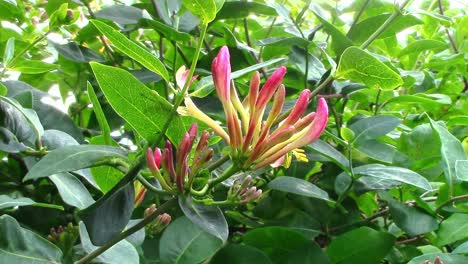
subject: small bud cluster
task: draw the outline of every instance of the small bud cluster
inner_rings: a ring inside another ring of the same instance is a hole
[[[155,220],[146,226],[146,232],[149,236],[153,236],[159,233],[167,226],[168,226],[171,221],[172,220],[170,215],[166,213],[165,213],[158,215]],[[157,211],[156,205],[154,204],[153,204],[144,211],[144,218],[146,218],[153,214],[153,213]]]
[[[434,261],[434,264],[444,264],[444,263],[440,258],[438,255]],[[423,264],[433,264],[428,260],[427,260],[422,263]]]
[[[72,223],[68,223],[68,225],[64,227],[61,225],[55,228],[53,226],[50,230],[50,232],[47,238],[47,239],[59,247],[64,252],[69,252],[69,251],[75,244],[79,236],[79,232],[78,227],[74,226]]]
[[[257,188],[256,186],[253,186],[252,179],[253,178],[249,175],[244,178],[245,179],[240,180],[236,180],[230,189],[228,193],[228,200],[230,200],[236,202],[244,203],[253,202],[259,199],[262,193],[262,190]]]
[[[146,157],[148,166],[151,171],[157,178],[165,190],[169,191],[173,191],[173,186],[175,185],[179,193],[183,193],[185,189],[185,186],[191,186],[193,179],[199,171],[201,169],[210,161],[213,155],[213,150],[208,147],[208,140],[209,134],[207,131],[203,131],[192,159],[190,159],[190,153],[196,137],[198,128],[196,123],[193,123],[189,130],[184,136],[178,146],[175,155],[172,143],[168,139],[162,152],[158,147],[153,151],[149,148],[148,148]],[[191,161],[191,166],[188,165]]]

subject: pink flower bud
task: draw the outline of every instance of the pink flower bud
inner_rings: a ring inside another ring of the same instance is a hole
[[[161,224],[165,226],[169,225],[169,224],[171,221],[171,216],[168,214],[167,213],[163,213],[163,214],[157,216],[156,221]]]
[[[276,70],[270,77],[263,86],[259,93],[258,98],[256,104],[256,111],[259,110],[263,111],[264,108],[275,92],[278,87],[281,83],[284,76],[286,72],[286,67],[282,66]]]
[[[230,89],[231,71],[229,49],[224,45],[220,50],[218,54],[213,61],[212,66],[212,72],[214,84],[219,97],[224,104],[230,101]]]
[[[190,137],[190,139],[192,142],[197,135],[198,128],[198,124],[194,122],[189,129],[188,133]]]
[[[173,149],[171,142],[168,140],[167,139],[162,157],[162,166],[163,164],[165,170],[169,173],[174,180],[176,180],[176,174],[174,166]]]
[[[197,155],[204,149],[208,146],[208,142],[209,132],[205,130],[205,131],[202,132],[199,142],[197,146],[196,151]]]
[[[257,100],[259,90],[260,80],[260,75],[258,72],[254,72],[250,82],[250,88],[248,96],[249,100],[249,110],[251,115],[253,114]]]
[[[293,125],[297,120],[299,120],[307,109],[309,102],[310,90],[306,89],[300,94],[300,95],[294,107],[291,112],[287,118],[281,126]]]
[[[147,149],[146,158],[147,164],[149,168],[151,171],[156,173],[158,171],[159,167],[157,163],[156,162],[155,156],[150,148]]]

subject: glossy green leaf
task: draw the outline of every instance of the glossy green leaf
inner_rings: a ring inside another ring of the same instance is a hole
[[[423,177],[417,173],[408,169],[399,167],[386,166],[379,164],[369,164],[354,168],[354,174],[359,175],[371,177],[378,178],[385,180],[389,180],[396,181],[412,185],[425,190],[432,190],[432,188],[428,181]]]
[[[181,209],[187,218],[197,225],[205,231],[214,236],[220,239],[224,242],[227,241],[229,234],[228,226],[223,214],[220,208],[215,206],[210,206],[202,204],[198,204],[194,202],[191,196],[179,196],[178,202]]]
[[[357,47],[349,47],[343,52],[337,69],[336,76],[338,78],[344,78],[356,82],[362,83],[371,88],[380,88],[384,90],[391,90],[403,84],[403,81],[400,75],[376,58],[367,52]]]
[[[319,246],[300,233],[289,228],[283,227],[275,227],[266,227],[254,229],[244,234],[243,239],[243,243],[249,246],[257,248],[267,255],[273,263],[321,263],[325,264],[330,262]]]
[[[119,148],[108,146],[80,145],[75,146],[66,146],[52,151],[41,159],[41,160],[32,167],[23,179],[24,181],[36,179],[49,176],[53,174],[81,169],[91,167],[100,161],[106,158],[114,157],[126,159],[126,151]]]
[[[3,65],[6,67],[8,67],[9,62],[13,59],[15,51],[15,39],[14,37],[10,37],[7,42],[5,48],[3,56]]]
[[[250,246],[233,244],[230,244],[218,251],[215,256],[211,259],[210,263],[215,264],[269,264],[273,263],[263,252],[255,248]]]
[[[171,223],[164,232],[160,240],[159,247],[160,257],[162,263],[185,264],[200,263],[214,255],[217,250],[222,247],[222,241],[215,237],[209,234],[185,217],[180,217]]]
[[[423,39],[425,40],[417,40],[408,44],[405,48],[401,50],[398,56],[400,57],[406,55],[414,53],[418,54],[424,51],[431,50],[435,52],[439,52],[443,50],[448,48],[448,47],[447,43],[437,40]]]
[[[455,174],[458,179],[464,181],[468,181],[468,160],[457,160],[455,163]]]
[[[405,204],[392,200],[389,204],[390,211],[392,218],[397,226],[399,227],[412,237],[430,232],[436,230],[438,227],[438,223],[437,219],[421,210],[415,207],[409,206]]]
[[[437,245],[441,246],[454,243],[454,242],[468,238],[468,214],[456,213],[453,214],[442,222],[439,229],[437,233],[438,236]]]
[[[55,174],[48,177],[54,184],[57,188],[59,192],[60,196],[66,204],[73,206],[79,209],[83,209],[87,207],[95,202],[91,195],[84,185],[74,176],[66,172]]]
[[[7,97],[1,96],[0,95],[0,100],[5,102],[16,109],[17,110],[22,114],[31,125],[35,132],[37,137],[39,138],[44,134],[44,130],[42,125],[35,111],[31,109],[23,108],[18,102],[13,99]]]
[[[362,140],[355,146],[358,151],[375,160],[387,163],[392,163],[394,156],[396,152],[396,148],[389,144],[383,143],[377,140],[371,139],[369,140]]]
[[[138,253],[134,246],[126,240],[122,240],[95,258],[94,260],[103,263],[111,264],[120,263],[136,264],[140,263]],[[99,248],[92,244],[85,226],[83,222],[79,222],[79,226],[81,245],[86,253],[90,253]]]
[[[331,201],[328,195],[328,193],[309,182],[301,179],[287,176],[281,176],[283,177],[278,177],[273,180],[268,184],[268,188],[279,191],[291,193],[303,196],[315,198],[327,201]]]
[[[361,119],[351,124],[349,127],[355,134],[353,142],[359,145],[359,143],[369,140],[376,139],[388,133],[393,130],[401,123],[400,119],[393,116],[386,116],[381,115],[377,116],[372,116],[367,118]]]
[[[199,18],[205,21],[205,23],[208,23],[214,20],[216,16],[217,10],[217,4],[215,0],[182,0],[182,4],[193,14]]]
[[[326,252],[333,264],[346,264],[350,263],[371,264],[379,263],[390,251],[393,246],[395,238],[391,235],[385,232],[380,232],[368,227],[360,227],[339,236],[334,239],[329,245]]]
[[[430,119],[431,126],[433,130],[439,137],[441,144],[441,152],[443,164],[444,172],[446,178],[449,185],[451,185],[457,180],[456,175],[456,168],[455,168],[457,160],[466,160],[468,159],[463,147],[460,141],[454,136],[441,124]]]
[[[93,25],[103,34],[107,37],[116,48],[134,60],[138,62],[148,69],[160,75],[164,80],[169,81],[169,75],[166,69],[162,63],[154,56],[148,51],[142,47],[126,37],[122,34],[110,26],[98,20],[92,20]]]
[[[15,71],[16,71],[27,74],[39,74],[49,72],[58,68],[58,65],[54,64],[50,64],[42,61],[24,60],[22,60],[15,63],[10,70]]]
[[[309,146],[312,151],[317,152],[324,156],[328,158],[343,169],[346,170],[349,166],[349,162],[347,158],[340,152],[338,151],[333,147],[325,142],[321,140],[318,140],[309,145]]]
[[[351,46],[353,46],[353,43],[351,39],[350,39],[343,33],[326,19],[321,17],[317,12],[314,12],[315,15],[323,25],[324,29],[332,38],[332,47],[335,52],[337,56],[341,55],[345,49]]]
[[[42,263],[46,264],[51,263],[61,263],[62,259],[62,253],[59,248],[44,238],[28,229],[22,228],[18,222],[12,217],[8,215],[2,215],[0,218],[0,263],[35,263],[39,264]]]
[[[348,37],[357,43],[362,43],[368,39],[392,14],[380,14],[363,20],[355,25],[355,27],[348,33]],[[399,15],[377,38],[384,38],[389,37],[407,28],[424,23],[413,15]]]
[[[161,131],[172,108],[172,106],[163,98],[140,82],[132,75],[124,70],[91,62],[90,64],[102,91],[111,105],[117,113],[127,121],[140,135],[149,141],[153,140]],[[179,117],[175,117],[171,120],[167,135],[171,141],[177,144],[182,137],[186,130],[185,126]]]
[[[20,206],[24,206],[33,205],[35,202],[29,198],[25,197],[13,198],[7,195],[0,195],[0,209],[10,208],[13,207]]]

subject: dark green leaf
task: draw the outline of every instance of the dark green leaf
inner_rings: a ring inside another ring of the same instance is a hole
[[[328,158],[343,169],[345,170],[349,167],[349,162],[347,158],[333,147],[325,142],[321,140],[318,140],[309,145],[309,146],[312,150],[319,153],[324,156]]]
[[[433,231],[438,228],[438,221],[434,217],[415,207],[412,207],[402,203],[392,200],[389,204],[391,216],[394,221],[396,225],[406,232],[409,236],[415,236],[427,233]]]
[[[446,219],[442,222],[439,229],[437,233],[438,236],[437,245],[441,246],[453,243],[457,241],[462,240],[468,238],[468,214],[456,213]]]
[[[301,73],[306,74],[306,68],[307,70],[307,77],[308,81],[312,80],[316,81],[320,80],[323,75],[326,71],[324,66],[321,61],[314,56],[309,53],[306,54],[306,50],[298,47],[292,47],[291,51],[289,54],[289,62],[295,65],[299,69]],[[308,62],[308,67],[306,67],[306,62]],[[304,57],[306,56],[310,57],[307,59]]]
[[[124,70],[91,62],[91,66],[102,91],[115,111],[125,119],[141,136],[150,141],[156,137],[161,131],[167,119],[172,107],[166,100],[156,93],[152,91],[140,82],[132,75]],[[177,143],[186,131],[185,127],[180,118],[175,117],[171,120],[167,135],[173,143]]]
[[[370,88],[380,88],[384,90],[391,90],[403,84],[403,81],[399,74],[394,71],[389,67],[367,52],[357,47],[348,47],[343,53],[340,60],[336,74],[337,78],[344,78],[356,82],[362,83],[366,85]]]
[[[400,119],[393,116],[387,116],[379,115],[361,119],[350,125],[349,128],[355,133],[354,142],[359,145],[362,142],[369,140],[376,139],[388,133],[397,127],[401,123]]]
[[[106,61],[105,60],[100,54],[95,51],[80,45],[79,45],[75,42],[69,42],[69,43],[61,45],[57,44],[54,45],[55,48],[61,55],[70,60],[77,62],[87,63],[91,61],[102,62]]]
[[[154,56],[148,51],[142,47],[126,37],[124,35],[105,23],[98,20],[92,20],[93,25],[103,34],[107,37],[116,48],[128,56],[141,64],[148,69],[160,75],[164,80],[169,81],[169,75],[166,69],[162,63]],[[94,70],[97,63],[92,64]]]
[[[35,110],[24,108],[17,102],[13,99],[7,97],[1,96],[0,95],[0,100],[5,102],[10,105],[23,114],[23,115],[26,119],[31,125],[35,132],[38,138],[42,136],[44,132],[44,130]]]
[[[372,139],[370,140],[361,140],[357,146],[356,144],[356,149],[362,153],[373,159],[387,163],[392,163],[394,155],[396,151],[395,147],[391,145],[377,141],[377,140]]]
[[[164,232],[161,238],[159,246],[160,256],[162,263],[187,264],[200,263],[212,256],[223,245],[222,241],[204,231],[185,217],[180,217],[171,223]]]
[[[91,195],[84,185],[74,176],[66,172],[50,175],[49,179],[54,183],[57,188],[59,192],[60,196],[65,203],[78,208],[83,209],[87,207],[95,202]]]
[[[315,198],[327,201],[331,201],[328,195],[328,193],[319,188],[313,184],[307,181],[293,177],[283,176],[282,177],[278,177],[271,181],[267,186],[271,189],[291,193],[303,196]]]
[[[0,218],[0,263],[42,263],[46,264],[51,263],[60,263],[62,260],[62,251],[53,244],[30,230],[22,228],[14,218],[8,215],[2,215]]]
[[[274,8],[262,3],[255,2],[233,1],[227,1],[223,6],[216,16],[216,20],[227,19],[244,18],[249,16],[250,14],[263,15],[272,17],[277,15]]]
[[[126,152],[122,149],[109,146],[79,145],[75,146],[67,146],[52,151],[44,157],[37,163],[34,165],[24,178],[24,181],[41,178],[44,177],[61,172],[74,171],[79,169],[91,167],[97,162],[101,161],[106,158],[115,157],[126,159]]]
[[[243,237],[243,242],[247,245],[259,249],[268,256],[273,263],[283,264],[287,263],[291,264],[298,263],[319,263],[324,264],[329,263],[328,257],[324,254],[319,246],[304,236],[300,233],[284,227],[264,227],[252,230],[246,233]]]
[[[143,19],[144,15],[143,10],[132,6],[122,5],[113,5],[100,10],[95,14],[96,18],[100,18],[109,20],[113,21],[122,26],[137,24],[142,17]]]
[[[153,29],[164,36],[166,38],[173,41],[189,41],[192,39],[191,38],[190,34],[183,32],[178,31],[172,27],[168,26],[167,25],[157,21],[155,20],[145,19],[143,20],[147,26],[148,27]]]
[[[215,264],[269,264],[273,263],[263,252],[253,247],[244,245],[230,244],[218,251],[215,256],[211,259],[210,263]]]
[[[209,206],[195,203],[191,196],[179,196],[179,205],[186,217],[201,228],[210,234],[220,239],[224,242],[227,241],[229,234],[228,226],[225,218],[222,212],[219,207],[213,206]]]
[[[328,247],[327,253],[332,263],[348,264],[348,263],[371,264],[379,263],[390,251],[393,246],[395,238],[390,234],[383,232],[379,232],[368,227],[361,227],[341,235],[334,239]]]
[[[111,264],[120,263],[136,264],[140,263],[138,253],[134,246],[126,240],[122,240],[95,258],[94,260],[103,263]],[[81,244],[86,253],[90,253],[98,248],[92,244],[85,226],[83,222],[79,222],[79,227]]]

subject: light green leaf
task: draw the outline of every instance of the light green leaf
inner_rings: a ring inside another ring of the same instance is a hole
[[[442,246],[454,243],[454,242],[468,238],[468,214],[456,213],[446,219],[442,222],[439,229],[437,233],[438,237],[437,244],[438,246]]]
[[[225,1],[205,0],[182,0],[182,4],[193,14],[201,19],[206,23],[208,23],[214,20],[215,19],[219,4],[217,6],[217,2],[219,2],[221,6],[218,8],[221,8],[222,4]]]
[[[198,204],[194,202],[191,196],[179,196],[178,202],[181,209],[187,218],[188,218],[194,223],[210,234],[220,239],[224,242],[227,241],[229,234],[228,225],[220,208],[215,206],[210,206],[202,204]]]
[[[29,263],[40,264],[61,263],[62,259],[62,253],[59,248],[39,235],[27,229],[21,227],[19,223],[12,217],[8,215],[2,215],[0,218],[0,263]]]
[[[5,96],[8,92],[8,88],[6,86],[1,83],[0,84],[0,96]]]
[[[379,60],[367,52],[357,47],[348,47],[343,53],[340,60],[336,74],[336,78],[343,78],[362,83],[366,85],[370,88],[380,88],[386,90],[391,90],[403,84],[403,81],[399,74],[395,72],[390,68]]]
[[[3,61],[4,67],[8,67],[9,62],[13,59],[15,51],[15,39],[14,37],[10,37],[7,42],[5,48],[3,56]]]
[[[106,158],[115,157],[127,159],[127,152],[119,148],[108,146],[82,145],[78,145],[76,146],[65,146],[52,151],[41,159],[40,161],[33,166],[25,176],[23,180],[24,181],[50,176],[50,175],[62,172],[73,171],[80,169],[87,168],[92,166]]]
[[[455,163],[455,174],[458,179],[464,181],[468,181],[468,160],[457,160]]]
[[[449,96],[442,94],[415,94],[413,95],[400,95],[392,98],[385,102],[382,106],[394,103],[407,105],[406,104],[413,106],[414,105],[421,106],[429,110],[432,108],[439,108],[444,105],[450,105],[452,102]]]
[[[122,240],[114,245],[110,248],[94,259],[96,261],[100,263],[112,264],[119,263],[132,264],[136,264],[140,263],[138,253],[134,246],[126,240]],[[98,247],[92,244],[87,231],[84,222],[79,222],[79,228],[81,244],[85,252],[90,253],[97,249]]]
[[[275,190],[292,193],[303,196],[315,198],[327,201],[331,201],[328,195],[328,193],[319,188],[313,184],[307,181],[297,178],[286,176],[282,176],[274,179],[268,184],[268,188]]]
[[[0,209],[8,208],[13,207],[20,206],[24,206],[33,205],[35,202],[29,198],[25,197],[13,198],[7,195],[0,195]]]
[[[399,57],[413,53],[417,53],[418,54],[421,52],[428,50],[434,50],[434,52],[439,52],[447,48],[449,48],[448,47],[447,43],[441,41],[435,40],[426,39],[422,40],[417,40],[413,42],[412,42],[399,52]]]
[[[324,28],[324,29],[332,38],[332,47],[335,52],[337,56],[341,55],[345,49],[351,46],[353,46],[353,44],[352,40],[348,38],[348,37],[332,24],[327,20],[323,18],[316,12],[313,12],[322,24]]]
[[[447,130],[444,126],[439,123],[429,119],[433,130],[439,137],[441,144],[441,151],[443,163],[444,172],[447,182],[449,186],[453,185],[454,181],[457,181],[455,168],[455,164],[457,160],[467,160],[466,153],[465,155],[464,149],[460,141]]]
[[[58,65],[54,64],[50,64],[45,62],[39,61],[26,60],[23,60],[16,62],[12,68],[9,69],[15,71],[16,71],[27,74],[39,74],[49,72],[58,68]]]
[[[212,256],[223,244],[221,240],[211,235],[193,223],[187,217],[180,217],[171,223],[164,232],[160,240],[159,247],[160,256],[162,263],[187,264],[200,263]]]
[[[111,105],[117,113],[127,121],[142,137],[149,141],[153,140],[161,131],[172,109],[172,105],[159,95],[137,80],[133,75],[126,71],[121,69],[92,62],[90,64],[102,91]],[[173,143],[177,144],[182,137],[186,130],[185,126],[180,118],[176,116],[171,120],[169,128],[166,134]]]
[[[367,264],[372,264],[379,263],[390,251],[393,246],[395,238],[387,232],[379,232],[368,227],[360,227],[337,237],[330,243],[326,251],[330,259],[332,264],[348,264],[352,263]]]
[[[160,75],[165,81],[169,81],[169,75],[166,69],[162,63],[154,56],[148,51],[142,47],[126,37],[122,34],[110,26],[98,20],[92,20],[91,23],[103,34],[107,37],[116,48],[134,60],[138,62],[148,69]]]
[[[87,207],[95,202],[91,195],[84,185],[74,176],[66,172],[50,175],[49,178],[54,184],[57,188],[62,199],[66,204],[73,206],[79,209],[83,209]]]

